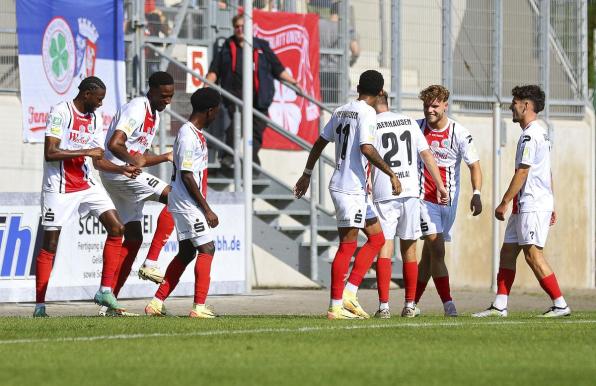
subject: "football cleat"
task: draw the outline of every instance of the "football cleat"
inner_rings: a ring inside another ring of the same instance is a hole
[[[391,314],[389,308],[383,308],[385,309],[380,309],[375,312],[374,317],[375,318],[383,319],[387,319],[391,318]]]
[[[157,284],[161,284],[164,280],[164,274],[161,273],[158,267],[154,267],[143,265],[138,271],[138,276],[140,279],[147,280],[151,281]]]
[[[538,315],[538,317],[547,318],[553,318],[560,317],[569,316],[571,315],[571,311],[569,307],[568,306],[564,307],[560,307],[552,306],[545,312],[541,315]]]
[[[416,308],[414,307],[405,306],[402,310],[401,315],[401,317],[412,318],[416,317],[417,316],[416,312]]]
[[[34,318],[45,318],[50,316],[46,313],[46,309],[45,306],[41,306],[37,307],[36,305],[33,315]]]
[[[351,312],[343,307],[344,306],[338,305],[340,306],[333,306],[329,308],[327,313],[327,317],[329,320],[342,319],[364,319],[364,318]]]
[[[116,297],[114,295],[111,291],[103,291],[99,290],[94,297],[94,302],[99,305],[116,310],[125,310],[125,308],[120,305],[117,301]]]
[[[205,305],[194,304],[189,314],[190,319],[191,318],[215,318],[219,316],[214,313],[214,312]]]
[[[492,303],[491,306],[485,310],[477,313],[472,314],[471,316],[476,318],[497,317],[507,317],[508,313],[507,308],[501,309],[496,308]]]
[[[139,314],[130,312],[127,312],[123,310],[117,310],[109,308],[102,306],[98,311],[98,316],[103,317],[136,317],[140,316]]]
[[[163,302],[159,302],[154,299],[152,299],[147,305],[145,308],[145,314],[149,316],[166,316],[167,314],[166,308]]]
[[[452,301],[448,301],[444,303],[444,315],[447,317],[457,317],[458,315],[455,305]]]
[[[357,298],[356,294],[348,290],[344,290],[343,295],[343,307],[350,312],[359,316],[365,319],[370,318],[369,314],[366,313],[360,305]]]

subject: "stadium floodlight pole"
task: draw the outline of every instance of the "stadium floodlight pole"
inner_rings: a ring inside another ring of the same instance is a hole
[[[252,217],[253,213],[252,194],[252,162],[251,162],[253,151],[253,116],[252,112],[253,100],[253,77],[248,74],[253,74],[253,37],[252,0],[244,0],[244,34],[243,57],[243,83],[242,92],[243,108],[242,117],[244,144],[244,160],[243,164],[244,182],[245,214],[245,257],[246,279],[245,288],[247,293],[251,291],[252,269]]]

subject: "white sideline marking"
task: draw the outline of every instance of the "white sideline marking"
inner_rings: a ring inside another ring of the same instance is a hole
[[[230,335],[241,335],[271,333],[307,333],[321,331],[332,331],[378,329],[418,328],[425,327],[465,327],[469,326],[504,325],[514,325],[537,324],[533,321],[495,321],[491,322],[463,323],[452,322],[432,323],[410,323],[360,325],[325,327],[326,326],[290,328],[272,328],[233,330],[202,331],[182,333],[156,333],[128,334],[93,336],[64,337],[60,338],[41,338],[0,340],[0,345],[55,342],[73,342],[107,340],[125,340],[158,337],[184,337],[207,336]],[[570,320],[544,325],[567,324],[595,324],[596,320]]]

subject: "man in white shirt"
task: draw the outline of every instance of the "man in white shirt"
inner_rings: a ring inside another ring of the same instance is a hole
[[[416,252],[416,241],[421,236],[420,217],[418,154],[426,166],[435,184],[438,203],[447,203],[448,193],[444,186],[439,170],[427,143],[416,121],[406,115],[388,111],[388,94],[384,91],[378,98],[375,107],[377,114],[377,125],[375,147],[381,156],[401,181],[402,192],[397,196],[393,196],[389,177],[372,168],[372,181],[373,201],[379,216],[386,241],[378,256],[376,265],[377,285],[379,296],[379,310],[375,313],[375,317],[390,318],[389,303],[389,291],[391,276],[391,261],[394,251],[394,240],[396,236],[400,238],[400,248],[403,265],[403,272],[405,288],[405,302],[401,317],[415,317],[414,303],[418,276],[418,268]]]
[[[379,155],[373,146],[376,127],[376,113],[373,107],[383,89],[384,80],[379,72],[372,70],[362,72],[357,89],[359,95],[358,99],[337,108],[311,150],[304,172],[294,187],[294,193],[297,198],[302,197],[308,189],[312,170],[326,145],[330,142],[335,142],[335,154],[336,168],[330,180],[329,188],[336,212],[340,244],[332,265],[331,301],[327,315],[328,319],[357,319],[370,317],[359,304],[356,295],[357,289],[385,241],[379,221],[367,196],[367,171],[369,162],[390,177],[392,194],[397,195],[401,192],[400,182],[389,166]],[[357,247],[357,238],[359,229],[363,229],[368,239],[356,256],[353,267],[344,290],[344,281],[349,269],[351,259]]]
[[[154,297],[144,310],[147,315],[158,316],[166,315],[164,301],[176,287],[184,270],[199,252],[195,264],[195,290],[193,307],[190,312],[189,318],[213,318],[217,316],[205,304],[210,282],[211,265],[215,251],[211,228],[215,228],[219,222],[217,215],[212,211],[206,200],[207,194],[207,166],[208,162],[207,143],[202,131],[211,124],[218,115],[222,96],[213,88],[203,88],[196,91],[191,97],[192,112],[188,120],[179,130],[174,146],[174,168],[172,176],[172,189],[168,197],[168,207],[174,219],[179,243],[179,251],[167,268],[164,280],[159,287]]]
[[[569,316],[572,312],[563,297],[554,273],[543,253],[549,229],[556,221],[552,188],[551,162],[550,157],[551,144],[547,129],[537,122],[537,114],[544,109],[545,95],[538,85],[515,86],[512,91],[513,99],[510,107],[513,121],[520,124],[522,132],[518,141],[515,162],[515,173],[501,202],[495,211],[495,217],[503,222],[510,203],[513,201],[513,211],[508,221],[500,254],[500,266],[497,278],[498,291],[495,300],[487,310],[471,315],[475,317],[506,317],[508,313],[507,306],[508,298],[515,276],[517,255],[523,250],[526,261],[534,273],[541,286],[553,301],[553,305],[541,317],[554,317]]]
[[[460,180],[460,164],[463,159],[470,171],[473,193],[470,206],[473,216],[479,215],[482,210],[480,192],[482,184],[482,175],[479,160],[472,137],[467,129],[447,116],[449,92],[445,87],[433,84],[420,92],[419,97],[423,102],[424,119],[418,122],[437,163],[441,176],[449,195],[447,204],[438,203],[435,183],[430,177],[428,168],[421,164],[421,227],[424,242],[419,269],[419,277],[416,289],[415,303],[418,303],[431,276],[443,304],[445,316],[458,316],[450,292],[449,274],[445,262],[445,242],[451,241],[451,229],[456,217]],[[421,312],[417,308],[415,313]]]

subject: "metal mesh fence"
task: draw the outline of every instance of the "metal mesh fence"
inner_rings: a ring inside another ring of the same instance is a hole
[[[19,87],[18,60],[15,7],[15,0],[0,0],[0,91],[4,91],[13,92],[18,91]]]

